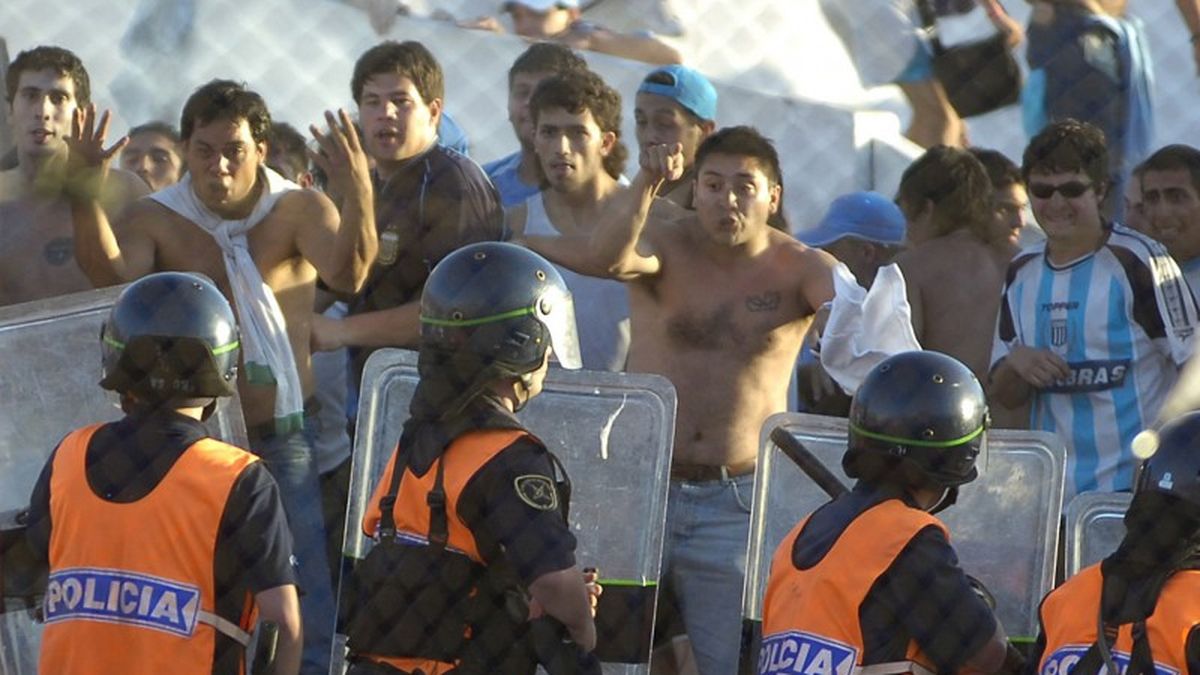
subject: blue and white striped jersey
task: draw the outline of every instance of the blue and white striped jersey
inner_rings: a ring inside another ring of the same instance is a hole
[[[1196,302],[1179,269],[1160,243],[1119,225],[1112,227],[1104,244],[1096,252],[1058,268],[1047,260],[1044,242],[1027,248],[1010,263],[992,357],[992,368],[1017,345],[1055,351],[1070,365],[1071,376],[1035,393],[1031,414],[1030,428],[1056,432],[1068,448],[1066,499],[1080,492],[1131,489],[1136,465],[1130,447],[1132,438],[1153,421],[1178,375],[1178,370],[1190,355],[1199,317]]]

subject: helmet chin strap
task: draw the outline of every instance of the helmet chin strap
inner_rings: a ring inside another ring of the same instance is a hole
[[[518,377],[514,387],[514,393],[516,397],[516,403],[514,407],[514,412],[518,412],[523,409],[530,399],[530,392],[532,385],[533,373],[525,373]]]
[[[942,511],[956,503],[958,491],[958,487],[946,487],[939,498],[929,507],[925,511],[931,514],[936,514]]]

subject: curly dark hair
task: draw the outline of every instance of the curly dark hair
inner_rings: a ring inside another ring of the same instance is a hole
[[[616,141],[610,153],[604,158],[603,165],[607,173],[615,179],[621,176],[629,153],[621,139],[621,96],[598,75],[590,70],[582,70],[555,75],[539,83],[530,101],[530,110],[536,127],[541,111],[551,108],[560,108],[572,114],[578,114],[586,110],[590,111],[602,133],[615,133]]]

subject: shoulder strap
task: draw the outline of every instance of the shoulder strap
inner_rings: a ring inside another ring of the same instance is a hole
[[[1156,671],[1149,641],[1145,620],[1135,622],[1132,626],[1132,633],[1133,645],[1130,662],[1125,675],[1154,675]]]
[[[407,452],[405,448],[398,446],[388,490],[380,501],[380,539],[385,540],[393,538],[397,532],[393,512],[403,474],[407,469]]]
[[[444,452],[437,460],[437,466],[434,485],[433,489],[426,495],[426,502],[430,509],[430,528],[428,534],[428,538],[430,545],[438,549],[444,549],[448,542],[448,524],[446,504],[446,495],[444,487],[444,474],[445,456]]]

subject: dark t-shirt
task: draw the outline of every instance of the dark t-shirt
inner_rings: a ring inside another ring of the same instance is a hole
[[[292,562],[292,543],[276,483],[260,461],[247,466],[235,480],[220,521],[213,561],[217,614],[229,618],[240,617],[247,592],[255,593],[284,585],[297,585]],[[159,484],[187,448],[208,435],[202,423],[171,412],[127,417],[98,429],[90,441],[86,457],[87,480],[95,495],[113,503],[131,503],[146,496]],[[27,536],[34,553],[48,562],[51,530],[50,485],[55,452],[49,458],[31,494],[30,523]],[[241,646],[219,632],[215,647],[213,674],[236,673]],[[131,537],[144,537],[146,532],[129,532]],[[163,532],[162,536],[180,535]]]
[[[913,639],[937,667],[938,672],[955,672],[990,640],[996,629],[996,620],[991,610],[972,589],[953,549],[941,531],[931,526],[919,531],[872,586],[859,609],[859,620],[864,642],[863,664],[868,665],[905,660],[908,642]],[[816,511],[796,541],[793,551],[793,562],[799,569],[808,569],[820,562],[852,521],[870,508],[888,499],[899,498],[914,506],[901,491],[858,485],[854,490]]]
[[[375,178],[375,216],[380,238],[379,254],[362,291],[350,301],[350,315],[395,308],[418,299],[430,271],[445,256],[467,244],[485,241],[499,241],[505,238],[503,212],[497,192],[481,168],[468,157],[436,144],[427,151],[408,160],[385,182]],[[352,349],[355,389],[361,378],[362,367],[373,349]]]

